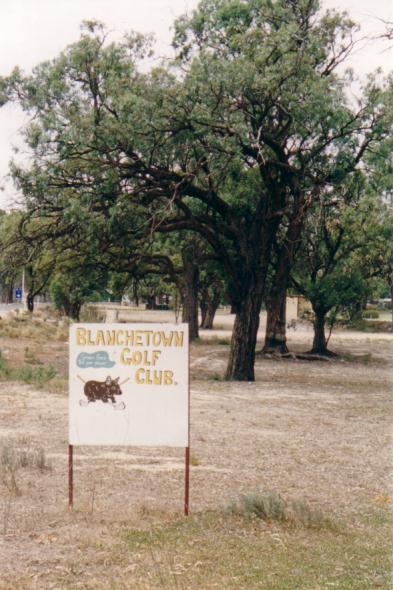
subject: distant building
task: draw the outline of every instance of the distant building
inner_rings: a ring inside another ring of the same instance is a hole
[[[293,296],[287,296],[286,301],[286,320],[287,324],[292,324],[290,323],[299,319],[310,317],[313,312],[311,304],[304,296],[300,295]]]

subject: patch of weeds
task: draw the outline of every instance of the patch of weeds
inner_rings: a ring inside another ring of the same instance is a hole
[[[208,380],[213,381],[225,381],[225,377],[222,375],[217,373],[213,373],[207,377]]]
[[[68,326],[59,326],[56,332],[55,336],[57,341],[62,342],[67,342],[69,337]]]
[[[15,321],[14,319],[6,321],[0,323],[0,335],[4,337],[12,338],[16,338],[20,337],[19,327]]]
[[[268,521],[276,521],[285,522],[289,520],[289,516],[287,502],[277,492],[273,491],[265,494],[250,494],[241,496],[238,502],[234,503],[229,506],[229,511],[234,514],[250,517],[256,517]]]
[[[370,526],[373,528],[385,527],[389,527],[391,535],[393,541],[393,530],[392,526],[393,522],[393,517],[391,509],[389,504],[384,505],[379,503],[379,498],[377,497],[374,501],[379,504],[374,508],[364,512],[361,517],[363,522],[368,526]]]
[[[0,350],[0,378],[8,378],[10,374],[10,370],[8,366],[8,364],[6,360]]]
[[[200,461],[198,457],[192,454],[190,456],[190,465],[195,467],[200,465]]]
[[[307,528],[332,528],[333,524],[324,514],[320,509],[312,507],[309,503],[303,500],[296,500],[288,502],[276,491],[273,491],[262,494],[256,493],[241,496],[237,503],[232,503],[229,507],[229,512],[242,516],[257,518],[269,522],[278,522],[296,525],[301,525]]]
[[[180,518],[140,530],[127,531],[123,536],[124,549],[128,552],[132,549],[137,565],[135,574],[131,573],[128,587],[145,588],[186,588],[190,590],[198,590],[202,588],[224,588],[230,590],[261,588],[272,590],[302,590],[336,588],[348,590],[391,589],[391,545],[382,531],[376,536],[372,529],[346,530],[341,531],[287,525],[285,521],[276,521],[260,527],[256,518],[244,518],[239,514],[217,511],[196,513],[187,518]],[[274,504],[278,498],[274,493]],[[290,513],[287,503],[288,517]]]
[[[38,386],[42,386],[52,380],[57,374],[56,369],[51,365],[44,367],[27,348],[25,351],[25,360],[27,356],[31,360],[29,364],[25,364],[19,367],[13,368],[10,367],[0,351],[0,379],[7,379],[11,380],[22,381],[29,384],[33,383]],[[37,363],[40,366],[33,366]]]
[[[368,364],[375,361],[374,357],[371,353],[367,353],[359,355],[355,355],[351,353],[342,353],[344,354],[340,354],[340,358],[349,362],[354,362],[362,364]]]
[[[28,347],[25,347],[24,354],[24,358],[26,363],[28,363],[32,365],[42,365],[43,363],[36,357],[34,352]]]
[[[1,483],[4,485],[12,496],[21,496],[21,491],[19,485],[18,485],[16,476],[19,466],[15,449],[11,446],[4,444],[0,450]]]
[[[26,449],[22,449],[18,451],[19,455],[19,463],[22,468],[29,468],[37,470],[43,473],[44,472],[52,471],[52,466],[51,462],[47,458],[45,452],[43,448],[39,448],[33,449],[28,448]]]
[[[1,466],[13,469],[24,468],[34,469],[43,472],[52,471],[52,467],[51,462],[47,459],[44,448],[33,448],[29,446],[20,448],[12,441],[4,440],[0,448],[0,462]]]
[[[290,513],[295,522],[299,523],[308,528],[334,528],[333,522],[328,518],[325,515],[321,509],[312,507],[309,503],[303,500],[295,500],[290,503]]]
[[[0,336],[15,339],[24,338],[29,339],[37,343],[42,343],[57,339],[58,321],[59,320],[49,317],[48,313],[43,317],[42,321],[38,321],[33,317],[13,318],[2,321],[0,325]]]
[[[195,342],[196,344],[203,345],[230,345],[230,338],[221,337],[217,336],[211,336],[213,337],[202,338],[198,338]]]
[[[378,310],[368,310],[363,312],[362,317],[364,319],[378,319],[380,316]]]
[[[143,546],[147,546],[155,540],[157,535],[151,531],[136,530],[132,530],[127,532],[126,537],[126,541],[130,548],[130,549],[134,550]]]
[[[68,392],[68,378],[57,375],[49,381],[46,385],[46,390],[52,393],[64,394],[64,393]]]
[[[52,379],[56,376],[56,371],[53,366],[44,367],[40,366],[36,368],[30,365],[23,365],[23,366],[12,371],[11,375],[14,379],[23,381],[26,383],[33,383],[37,385],[42,385],[46,383]]]
[[[364,319],[357,319],[355,320],[347,323],[346,326],[349,330],[350,329],[358,331],[365,332],[369,331],[369,326],[368,322]]]
[[[47,458],[44,449],[40,448],[20,448],[16,446],[14,442],[6,440],[1,444],[0,451],[0,465],[1,481],[7,488],[11,495],[19,497],[22,493],[17,479],[18,474],[20,470],[29,469],[44,473],[52,471],[52,464]]]
[[[225,337],[214,336],[214,337],[209,338],[204,341],[206,344],[217,345],[230,345],[230,339],[229,337],[225,338]]]

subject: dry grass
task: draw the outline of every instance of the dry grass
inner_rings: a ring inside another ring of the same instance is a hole
[[[0,358],[0,380],[10,380],[33,384],[40,388],[46,387],[49,391],[65,393],[68,385],[67,373],[68,322],[53,311],[40,310],[33,315],[19,312],[18,314],[0,321],[0,337],[1,341]]]
[[[252,588],[261,588],[272,590],[284,590],[337,587],[341,590],[355,590],[375,588],[390,588],[389,570],[390,566],[389,551],[384,539],[387,529],[381,524],[376,544],[371,548],[369,542],[359,534],[347,531],[335,532],[325,528],[314,529],[288,526],[281,524],[267,524],[263,521],[215,512],[197,515],[188,521],[180,520],[145,531],[130,531],[125,534],[125,539],[131,552],[138,556],[135,566],[135,587],[148,588],[223,588],[236,590]]]
[[[65,393],[67,358],[66,327],[54,317],[48,323],[43,317],[37,321],[11,320],[7,327],[0,321],[1,348],[0,421],[2,425],[0,501],[0,590],[121,590],[125,589],[254,590],[391,590],[391,559],[393,490],[390,470],[392,434],[392,339],[356,336],[349,347],[346,333],[340,333],[335,343],[340,352],[350,349],[355,359],[327,363],[257,359],[255,384],[222,381],[228,349],[217,340],[192,346],[191,437],[191,518],[181,517],[184,466],[182,449],[98,448],[75,448],[75,508],[72,514],[67,511],[67,400]],[[24,384],[10,381],[10,370],[20,381],[27,366],[31,375],[52,365],[57,374],[47,382]],[[301,334],[295,333],[294,348],[305,349]]]
[[[91,590],[120,590],[131,589],[158,590],[167,589],[208,590],[216,588],[228,590],[264,589],[269,590],[300,590],[336,588],[340,590],[391,590],[391,556],[386,536],[389,532],[387,525],[386,511],[379,509],[367,517],[373,520],[373,542],[360,531],[343,530],[339,532],[324,528],[314,529],[276,524],[219,511],[210,511],[196,514],[187,519],[176,517],[145,528],[115,527],[103,530],[100,535],[89,535],[82,529],[73,554],[66,550],[67,537],[53,531],[32,536],[31,542],[47,554],[46,563],[40,558],[30,572],[16,578],[7,573],[0,585],[0,589],[25,590],[37,588],[70,590],[76,588]],[[53,549],[61,545],[62,559],[54,560]],[[85,529],[93,527],[85,520]]]

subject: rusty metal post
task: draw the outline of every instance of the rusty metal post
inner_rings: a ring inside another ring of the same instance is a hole
[[[185,448],[185,490],[184,509],[184,513],[187,517],[189,514],[189,494],[190,472],[190,448],[189,446]]]
[[[73,445],[69,444],[68,461],[68,506],[69,510],[73,510]]]

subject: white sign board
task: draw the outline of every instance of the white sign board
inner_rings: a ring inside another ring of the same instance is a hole
[[[189,447],[189,345],[187,324],[139,324],[75,324],[70,327],[69,408],[69,444],[74,445],[125,445]]]

